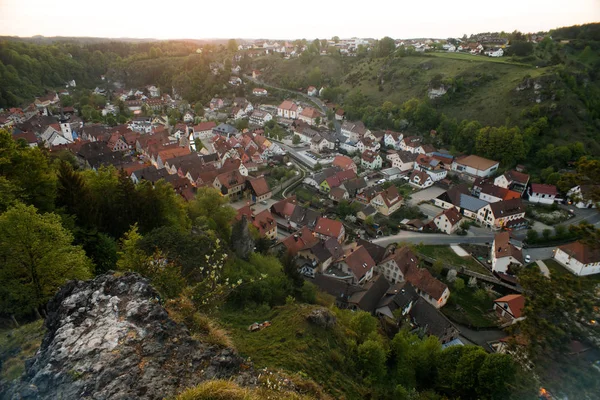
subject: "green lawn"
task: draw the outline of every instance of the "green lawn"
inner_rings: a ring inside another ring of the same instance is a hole
[[[572,277],[576,279],[586,280],[588,281],[600,283],[600,274],[582,277],[577,277],[559,263],[553,259],[547,259],[543,260],[546,265],[550,271],[551,278],[555,276],[568,276]]]
[[[417,251],[425,256],[433,258],[455,266],[464,266],[465,268],[478,273],[489,275],[491,273],[478,262],[474,260],[471,256],[463,257],[458,256],[449,246],[437,245],[419,245],[415,247]]]
[[[1,365],[0,377],[2,380],[9,381],[16,379],[25,371],[25,360],[34,355],[41,343],[45,330],[43,326],[43,320],[39,320],[32,323],[26,324],[17,329],[9,329],[0,331],[0,367]]]
[[[443,314],[453,321],[465,325],[480,328],[486,328],[497,327],[495,320],[488,311],[492,309],[493,305],[493,300],[489,297],[484,301],[478,300],[474,295],[475,291],[467,286],[460,292],[451,289],[451,293],[449,301],[441,310]]]
[[[293,374],[296,373],[305,378],[310,378],[322,386],[335,398],[359,399],[364,397],[363,388],[356,383],[360,380],[350,372],[345,343],[345,333],[338,325],[331,329],[325,329],[309,323],[306,317],[314,307],[309,305],[291,304],[270,310],[266,307],[242,310],[223,309],[220,313],[220,321],[230,333],[236,347],[241,355],[251,358],[256,367],[278,368]],[[255,322],[261,322],[270,320],[273,325],[257,332],[249,332],[246,327]]]

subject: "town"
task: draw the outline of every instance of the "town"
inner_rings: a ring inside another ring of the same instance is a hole
[[[86,94],[93,102],[79,107],[73,101],[78,84],[74,79],[21,107],[7,107],[0,112],[0,124],[22,148],[38,148],[51,158],[74,160],[77,170],[92,172],[113,171],[135,184],[170,185],[183,205],[196,201],[197,193],[216,192],[226,206],[236,211],[230,225],[256,233],[250,253],[264,253],[291,264],[297,276],[331,298],[338,309],[365,312],[377,318],[383,326],[404,327],[422,337],[435,336],[442,347],[477,345],[489,353],[509,354],[531,371],[535,367],[522,350],[532,345],[519,332],[519,323],[525,320],[532,300],[519,275],[525,271],[537,271],[550,283],[568,276],[574,282],[597,282],[600,272],[600,251],[584,237],[599,225],[597,176],[585,176],[583,161],[573,160],[569,170],[560,171],[586,178],[569,186],[546,183],[530,173],[526,164],[512,164],[440,145],[438,127],[395,129],[369,129],[364,120],[349,118],[344,106],[328,99],[326,85],[291,89],[275,86],[267,77],[273,70],[240,61],[274,55],[288,61],[312,51],[318,57],[356,57],[379,50],[381,43],[366,39],[341,39],[336,37],[321,44],[286,41],[241,41],[232,44],[231,58],[224,63],[210,63],[211,75],[228,77],[223,90],[206,102],[189,103],[177,90],[154,83],[132,88],[110,75],[97,76],[99,84]],[[391,52],[427,53],[435,52],[461,58],[498,58],[514,53],[508,38],[487,34],[444,40],[430,39],[390,40]],[[600,313],[595,306],[585,317],[574,321],[587,340],[566,340],[570,358],[589,361],[600,342],[597,332]],[[443,97],[449,88],[443,84],[428,88],[428,99]],[[522,34],[522,43],[539,45],[548,35]],[[272,323],[255,324],[252,330],[273,329]]]

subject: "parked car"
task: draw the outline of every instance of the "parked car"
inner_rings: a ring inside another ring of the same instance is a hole
[[[525,261],[526,263],[530,263],[531,261],[531,257],[530,255],[526,255],[525,257]]]

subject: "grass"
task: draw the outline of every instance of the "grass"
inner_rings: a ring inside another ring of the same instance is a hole
[[[418,245],[415,250],[424,255],[454,266],[464,266],[465,268],[478,273],[489,275],[489,271],[478,262],[474,260],[471,256],[466,257],[462,257],[456,254],[449,246],[439,245]]]
[[[364,389],[358,384],[359,378],[355,377],[348,369],[347,351],[346,346],[347,335],[337,326],[328,330],[309,323],[306,318],[314,306],[294,304],[290,304],[269,310],[266,306],[243,310],[223,309],[220,313],[220,319],[228,329],[236,347],[242,356],[250,357],[257,368],[265,367],[276,368],[310,378],[325,389],[335,398],[359,399],[364,397]],[[254,322],[262,322],[266,320],[271,321],[272,325],[258,332],[248,332],[247,327]]]
[[[262,387],[256,388],[243,388],[231,381],[219,380],[212,380],[203,383],[193,388],[187,389],[176,397],[175,400],[254,400],[271,399],[294,400],[311,399],[312,397],[297,394],[292,392],[269,388]]]
[[[6,381],[10,381],[19,377],[25,371],[25,360],[34,355],[41,343],[45,330],[42,319],[34,322],[24,325],[16,329],[4,330],[0,332],[0,364],[2,368],[0,372],[0,378]]]
[[[550,278],[558,276],[566,277],[566,276],[585,281],[597,283],[600,283],[600,274],[592,275],[588,276],[578,277],[573,274],[567,269],[559,263],[553,259],[547,259],[543,261],[550,271]]]
[[[495,319],[487,315],[489,310],[493,307],[493,300],[488,297],[483,301],[477,298],[474,290],[467,286],[461,291],[452,290],[448,303],[441,309],[442,313],[447,316],[451,320],[461,324],[476,328],[486,328],[497,327]]]

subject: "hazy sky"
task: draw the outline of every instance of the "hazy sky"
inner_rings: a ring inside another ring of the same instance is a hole
[[[242,1],[238,0],[213,1],[205,0],[147,0],[143,1],[119,0],[92,1],[88,0],[0,0],[0,35],[19,35],[121,37],[166,39],[171,38],[269,38],[278,39],[348,37],[354,36],[380,38],[387,35],[395,38],[460,36],[478,32],[519,30],[523,32],[534,32],[564,26],[600,21],[600,0],[504,0],[500,1],[472,0],[385,0],[347,1],[305,0],[295,2],[275,0]]]

